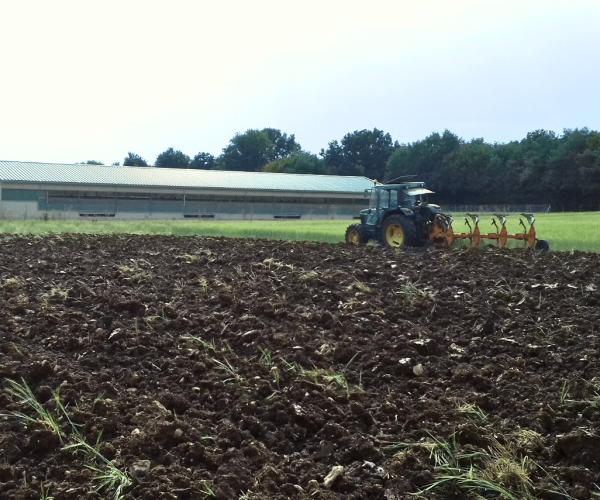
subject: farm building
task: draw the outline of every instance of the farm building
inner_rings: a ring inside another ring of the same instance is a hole
[[[357,217],[360,210],[368,205],[363,192],[374,184],[367,177],[336,176],[159,168],[0,161],[0,219],[61,219],[110,218],[114,220],[166,220],[196,218],[201,219],[257,220],[280,219],[349,219]]]

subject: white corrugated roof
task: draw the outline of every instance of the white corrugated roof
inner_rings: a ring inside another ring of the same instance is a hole
[[[12,161],[0,161],[0,182],[20,182],[95,185],[99,186],[144,187],[158,187],[256,190],[317,192],[360,193],[373,186],[373,182],[366,177],[252,172],[206,170],[192,169],[173,169],[150,167],[109,166],[99,165],[43,163]]]

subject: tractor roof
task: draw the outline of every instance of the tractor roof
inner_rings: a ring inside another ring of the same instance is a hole
[[[435,192],[425,188],[410,188],[405,191],[406,193],[407,194],[412,196],[424,194],[431,194]]]
[[[425,182],[406,182],[408,183],[390,184],[377,184],[376,187],[378,189],[389,190],[398,189],[405,190],[406,193],[410,195],[429,194],[434,193],[434,192],[425,188]]]

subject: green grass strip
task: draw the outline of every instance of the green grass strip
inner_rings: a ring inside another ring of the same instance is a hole
[[[121,233],[145,234],[223,236],[228,237],[277,239],[295,241],[343,242],[348,225],[359,222],[354,220],[300,220],[278,221],[206,221],[202,220],[186,221],[133,221],[129,222],[113,221],[66,221],[52,220],[44,221],[32,220],[9,221],[3,219],[0,223],[0,233],[27,234],[49,234],[72,233],[102,234]],[[600,252],[600,212],[563,213],[537,214],[535,225],[538,239],[547,240],[550,244],[551,251],[578,251]],[[512,234],[524,232],[519,223],[519,214],[508,214],[506,228]],[[496,232],[495,227],[491,225],[491,214],[479,214],[480,218],[479,226],[482,233]],[[453,214],[454,218],[453,228],[455,232],[463,232],[469,230],[464,224],[464,214]],[[524,246],[523,242],[509,241],[510,246]],[[486,244],[483,239],[479,245]]]

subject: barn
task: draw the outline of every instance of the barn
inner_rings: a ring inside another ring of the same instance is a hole
[[[70,219],[153,220],[201,219],[242,220],[305,219],[350,219],[358,217],[359,211],[368,205],[364,191],[373,185],[373,181],[365,177],[204,170],[47,163],[0,161],[0,219]]]

